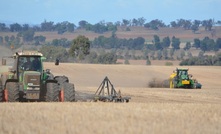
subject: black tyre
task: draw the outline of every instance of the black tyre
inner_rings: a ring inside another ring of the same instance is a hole
[[[68,102],[72,102],[75,101],[75,92],[74,85],[70,83],[65,82],[65,84],[64,82],[61,86],[60,97],[60,101]]]
[[[46,102],[54,102],[59,101],[59,87],[57,83],[53,82],[47,82],[46,85]]]
[[[58,81],[59,84],[61,84],[65,82],[67,82],[68,84],[69,80],[68,77],[64,76],[55,76],[54,79]]]
[[[18,102],[19,100],[19,84],[16,82],[7,82],[6,84],[6,88],[7,92],[5,93],[8,93],[4,95],[7,97],[4,97],[8,99],[5,101],[12,102]]]

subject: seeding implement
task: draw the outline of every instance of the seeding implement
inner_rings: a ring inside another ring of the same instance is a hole
[[[107,101],[110,102],[129,102],[129,99],[132,99],[129,97],[122,97],[120,89],[117,93],[113,85],[108,78],[109,77],[105,77],[101,84],[100,85],[95,93],[95,101],[98,101],[96,100],[107,102]]]

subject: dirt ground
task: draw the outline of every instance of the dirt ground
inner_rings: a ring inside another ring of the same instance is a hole
[[[110,79],[116,90],[121,90],[122,96],[131,96],[130,103],[115,103],[93,102],[54,103],[0,103],[0,133],[18,134],[23,133],[65,133],[69,134],[76,133],[91,133],[100,134],[125,133],[132,134],[136,133],[140,134],[153,133],[192,133],[196,134],[209,133],[217,134],[221,132],[221,85],[220,81],[221,73],[221,67],[211,66],[205,66],[181,67],[184,68],[189,68],[189,73],[203,85],[201,89],[179,89],[157,88],[149,88],[147,83],[153,79],[166,80],[172,72],[177,66],[161,66],[153,65],[149,66],[141,65],[102,65],[88,64],[62,63],[58,66],[55,66],[54,63],[45,63],[44,68],[50,68],[52,73],[56,75],[65,75],[69,77],[70,82],[74,83],[77,93],[83,93],[94,94],[98,87],[106,76]]]

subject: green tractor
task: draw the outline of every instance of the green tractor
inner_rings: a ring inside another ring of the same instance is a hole
[[[173,72],[170,76],[170,88],[186,88],[191,89],[195,88],[197,89],[201,89],[202,85],[199,83],[198,82],[196,79],[192,79],[192,75],[188,74],[188,69],[178,69],[177,67],[176,71]]]
[[[61,101],[59,102],[68,101],[75,101],[75,92],[74,85],[70,83],[68,77],[64,76],[55,76],[51,73],[49,69],[43,70],[43,61],[45,58],[41,53],[34,51],[24,51],[17,53],[12,56],[8,57],[2,57],[2,66],[6,65],[6,59],[12,59],[14,60],[12,68],[10,68],[8,72],[1,73],[0,82],[0,101],[7,102],[18,102],[37,101],[56,102]],[[57,65],[60,63],[58,59],[55,64]]]

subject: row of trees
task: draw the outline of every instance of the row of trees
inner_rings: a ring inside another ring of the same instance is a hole
[[[89,63],[111,64],[116,64],[117,60],[117,56],[116,54],[111,52],[105,53],[105,52],[98,55],[96,52],[91,52],[90,54],[90,43],[89,39],[84,36],[79,36],[71,42],[71,45],[69,50],[68,51],[63,47],[62,46],[46,45],[42,46],[40,51],[41,51],[48,61],[54,61],[58,58],[61,62],[65,62],[73,60],[74,61],[86,61]]]
[[[142,37],[138,37],[134,39],[121,39],[117,38],[115,34],[111,34],[113,35],[110,37],[99,36],[92,41],[92,43],[91,47],[94,48],[117,49],[130,49],[141,50],[145,48],[149,50],[156,51],[160,50],[167,49],[170,47],[174,49],[175,50],[179,50],[181,42],[179,38],[176,38],[174,35],[171,39],[169,36],[165,37],[161,40],[159,36],[158,35],[154,35],[153,38],[152,43],[146,43],[144,38]],[[201,40],[197,38],[195,38],[193,44],[190,43],[192,42],[187,42],[184,48],[184,50],[188,50],[192,47],[194,47],[198,49],[200,49],[205,52],[206,51],[219,51],[217,50],[221,49],[221,38],[219,38],[215,40],[208,37],[205,37],[205,38]]]
[[[50,21],[46,21],[46,20],[40,24],[40,27],[39,25],[31,26],[28,24],[24,24],[22,25],[17,23],[11,24],[10,23],[9,27],[4,23],[0,23],[0,32],[17,32],[32,31],[36,32],[37,31],[48,31],[52,32],[53,31],[57,31],[59,35],[60,34],[63,34],[65,32],[73,32],[75,30],[76,26],[76,25],[67,21],[66,21],[59,23],[54,24],[54,22]]]
[[[193,30],[194,32],[198,30],[200,26],[204,26],[206,31],[207,30],[211,31],[213,26],[216,25],[221,25],[221,21],[216,21],[211,19],[205,20],[191,20],[179,19],[175,21],[170,22],[170,23],[171,24],[167,25],[161,20],[156,19],[149,22],[148,21],[147,23],[145,18],[141,17],[142,18],[128,20],[126,19],[122,19],[122,21],[118,21],[114,23],[113,22],[109,22],[101,21],[93,25],[88,22],[84,20],[79,21],[78,25],[80,25],[78,27],[73,23],[67,22],[69,21],[60,22],[55,24],[54,22],[45,20],[39,25],[31,26],[28,24],[21,24],[15,23],[8,26],[4,23],[0,23],[0,32],[9,32],[7,31],[14,32],[20,32],[30,30],[30,29],[34,31],[57,31],[59,35],[60,34],[63,34],[65,32],[73,32],[76,28],[84,28],[87,30],[93,31],[97,33],[102,33],[108,31],[116,31],[118,26],[127,26],[125,27],[134,26],[144,26],[144,27],[152,29],[157,30],[161,27],[171,27],[176,28],[181,27],[187,30]]]
[[[199,48],[203,51],[205,52],[206,51],[219,51],[217,50],[221,49],[221,38],[218,38],[215,42],[214,40],[209,38],[210,37],[205,37],[205,38],[201,40],[196,38],[197,39],[194,39],[193,47],[198,48]],[[185,48],[189,48],[187,43]]]
[[[111,34],[113,35],[110,37],[108,37],[100,36],[94,39],[94,41],[92,41],[92,48],[98,48],[113,49],[111,48],[120,49],[124,49],[126,48],[131,49],[140,50],[144,47],[145,39],[142,37],[138,37],[134,39],[130,38],[131,39],[123,39],[117,38],[115,34]]]
[[[2,37],[4,36],[0,36],[0,45],[5,45],[6,47],[10,47],[17,48],[21,46],[23,44],[27,43],[31,43],[35,45],[37,45],[44,44],[46,40],[46,37],[45,37],[41,35],[35,36],[35,32],[32,30],[28,30],[26,31],[18,32],[18,33],[15,37],[14,35],[8,36],[9,35]]]
[[[217,66],[221,66],[221,53],[216,54],[215,56],[211,56],[205,55],[205,56],[203,55],[196,57],[189,58],[182,61],[181,61],[180,65],[182,66],[187,65],[193,66],[191,65],[204,65],[209,66],[213,65]]]
[[[174,49],[175,50],[179,50],[180,48],[180,39],[174,36],[171,38],[167,36],[162,39],[157,35],[154,35],[153,38],[152,43],[147,43],[143,37],[139,37],[132,39],[133,38],[127,39],[123,39],[117,38],[117,37],[113,31],[112,37],[108,37],[100,36],[94,39],[91,43],[91,48],[95,48],[116,49],[127,49],[132,50],[130,49],[138,50],[147,49],[153,51],[168,49],[169,47]],[[24,43],[31,43],[35,45],[40,45],[45,44],[46,39],[43,35],[35,36],[34,37],[35,33],[32,29],[27,31],[19,32],[16,37],[14,35],[10,36],[6,36],[4,37],[0,36],[0,44],[6,46],[11,47],[11,45],[16,48],[21,46]],[[218,51],[221,47],[221,38],[219,38],[215,40],[208,37],[205,37],[205,38],[201,40],[197,38],[194,39],[193,44],[190,43],[192,42],[187,42],[185,48],[184,46],[184,50],[188,50],[192,47],[194,47],[203,51]],[[55,39],[50,42],[46,43],[49,45],[57,46],[61,46],[67,48],[71,47],[71,41],[70,41],[65,38],[60,38],[62,39]]]
[[[66,39],[54,40],[50,43],[48,43],[42,46],[40,51],[44,54],[48,61],[53,61],[57,58],[64,62],[69,62],[71,61],[92,63],[111,64],[116,64],[117,59],[125,59],[125,64],[129,64],[129,59],[143,59],[147,61],[147,64],[151,64],[150,59],[154,60],[156,59],[160,60],[165,59],[174,59],[174,55],[176,52],[176,59],[183,60],[180,65],[220,65],[221,55],[215,57],[209,56],[203,56],[203,50],[198,57],[193,57],[191,53],[187,51],[187,52],[183,49],[179,50],[179,53],[177,53],[175,48],[168,48],[171,43],[169,37],[164,37],[162,43],[158,36],[154,35],[153,43],[152,46],[155,46],[154,49],[148,49],[149,44],[145,44],[140,52],[144,53],[137,55],[135,49],[129,49],[125,47],[124,49],[112,48],[107,52],[108,49],[101,46],[100,47],[92,47],[91,43],[87,37],[83,36],[79,36],[75,39],[73,41],[69,42],[70,46],[65,48],[67,41]],[[194,47],[198,46],[198,42],[204,44],[204,40],[205,41],[209,40],[206,38],[202,40],[195,39],[195,43],[189,46]],[[92,48],[97,50],[101,49],[102,51],[98,52],[96,51],[92,51],[91,52]],[[156,46],[161,46],[163,49],[156,49]],[[11,37],[10,40],[12,41],[17,39]],[[216,42],[221,43],[220,37]],[[174,40],[176,40],[175,36],[172,40],[172,45]],[[101,39],[108,40],[108,38],[102,38]],[[188,59],[184,60],[184,57],[188,57]],[[201,46],[199,45],[198,49]],[[63,45],[59,45],[63,43]],[[132,40],[135,41],[137,40]]]

